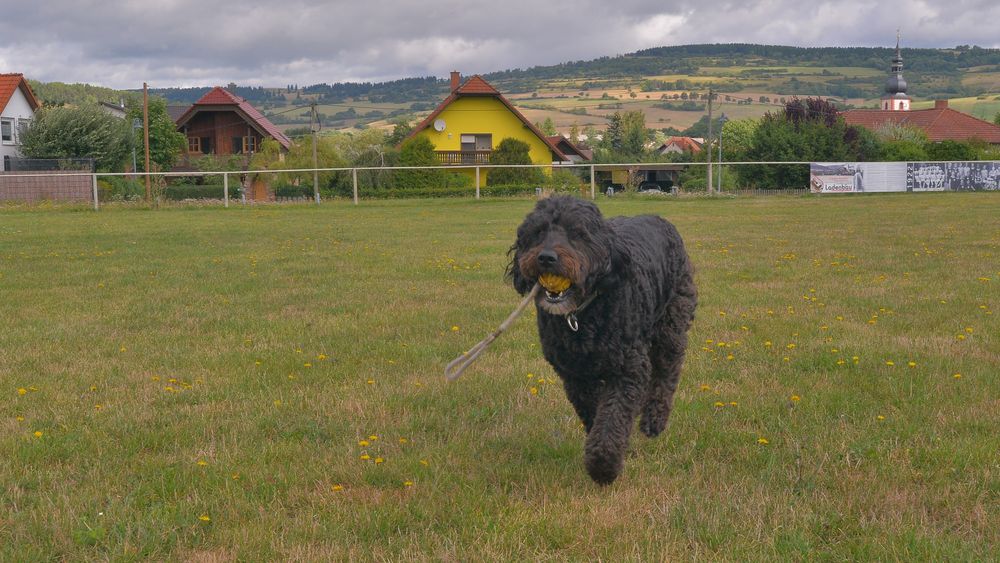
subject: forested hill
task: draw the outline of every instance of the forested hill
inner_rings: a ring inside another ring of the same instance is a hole
[[[745,44],[702,44],[651,48],[624,55],[488,73],[483,76],[504,93],[519,93],[558,89],[624,88],[644,90],[677,89],[711,85],[721,92],[731,92],[760,90],[788,95],[823,95],[847,98],[878,98],[894,54],[894,48],[848,47],[818,47],[814,48]],[[904,75],[911,87],[909,94],[919,98],[976,96],[1000,91],[1000,49],[986,49],[974,46],[959,46],[947,49],[903,49]],[[412,111],[428,110],[447,94],[448,79],[433,77],[415,77],[383,82],[298,84],[251,87],[228,84],[227,89],[263,107],[277,107],[285,104],[334,103],[350,100],[377,103],[413,104]],[[193,103],[212,87],[151,89],[151,93],[166,98],[171,104]],[[51,82],[59,88],[38,88],[52,94],[55,103],[75,103],[67,86]],[[80,95],[92,99],[97,91],[85,85],[68,85],[90,88]],[[458,69],[467,74],[478,72],[476,68]],[[119,97],[112,92],[105,96],[115,102]]]

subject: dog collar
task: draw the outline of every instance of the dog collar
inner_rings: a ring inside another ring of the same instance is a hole
[[[570,329],[575,332],[578,331],[579,326],[578,325],[577,313],[581,312],[593,302],[600,293],[596,291],[588,297],[579,307],[572,312],[566,315],[567,322]]]

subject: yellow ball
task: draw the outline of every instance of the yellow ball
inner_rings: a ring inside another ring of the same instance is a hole
[[[567,278],[553,274],[547,273],[541,275],[538,281],[547,291],[554,293],[561,293],[570,287],[571,281]]]

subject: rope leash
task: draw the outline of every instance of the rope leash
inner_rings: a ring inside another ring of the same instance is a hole
[[[498,336],[508,329],[527,306],[534,300],[540,289],[540,284],[536,283],[530,292],[526,295],[515,309],[501,325],[493,332],[466,352],[457,357],[446,366],[444,372],[446,379],[450,382],[455,381],[479,356]]]

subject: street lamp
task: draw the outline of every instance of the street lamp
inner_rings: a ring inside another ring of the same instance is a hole
[[[719,119],[719,156],[718,160],[719,168],[717,193],[721,193],[722,189],[723,162],[722,155],[723,126],[729,120],[723,112]]]

